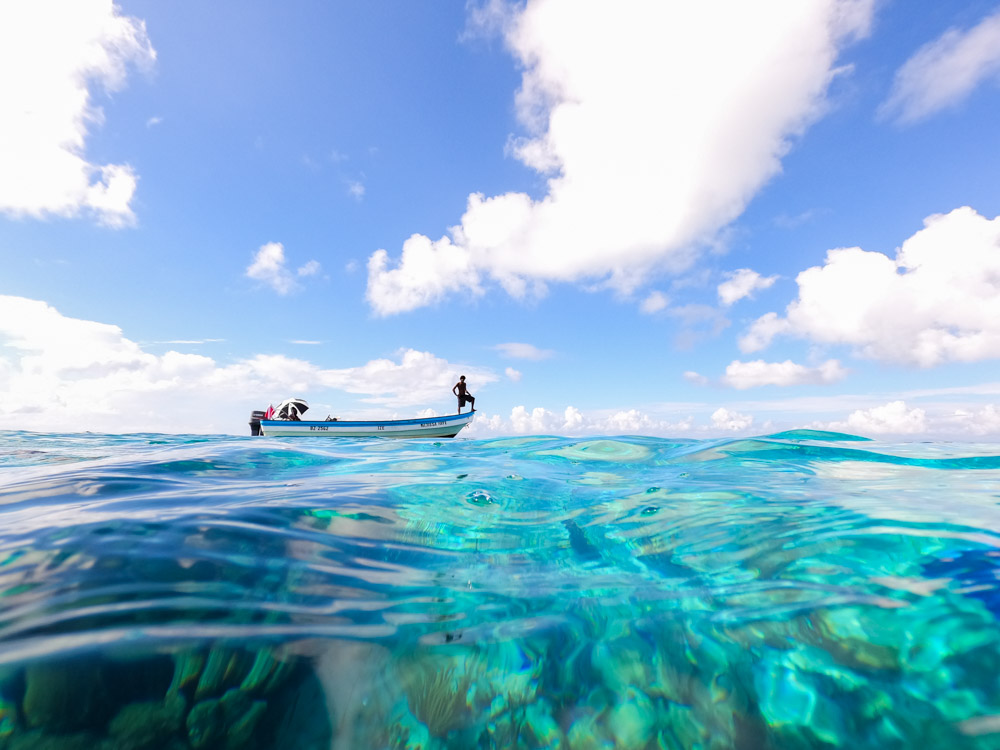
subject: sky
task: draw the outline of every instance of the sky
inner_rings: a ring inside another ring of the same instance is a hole
[[[892,440],[997,440],[1000,428],[1000,2],[973,0],[707,0],[699,2],[541,0],[452,2],[195,0],[0,0],[0,430],[248,434],[248,414],[295,395],[309,400],[312,418],[382,418],[455,413],[452,386],[463,373],[477,399],[477,418],[462,436],[639,434],[698,439],[820,428]]]

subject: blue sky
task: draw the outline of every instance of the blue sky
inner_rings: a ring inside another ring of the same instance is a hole
[[[469,436],[528,433],[705,436],[761,433],[796,427],[830,428],[877,437],[992,439],[1000,432],[1000,182],[1000,3],[846,0],[678,3],[482,2],[179,2],[69,0],[5,4],[0,11],[0,429],[244,433],[248,412],[293,395],[308,398],[317,416],[408,416],[455,411],[451,385],[466,373],[481,413]]]

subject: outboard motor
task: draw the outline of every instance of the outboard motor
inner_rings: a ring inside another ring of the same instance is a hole
[[[256,410],[251,413],[249,424],[251,432],[251,436],[259,436],[261,433],[260,422],[265,416],[266,412]]]

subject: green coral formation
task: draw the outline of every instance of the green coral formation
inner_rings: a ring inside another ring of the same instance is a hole
[[[45,727],[56,731],[67,732],[83,728],[100,719],[99,715],[103,708],[105,688],[101,669],[92,664],[74,664],[67,668],[56,664],[40,663],[29,665],[25,671],[25,692],[22,703],[22,710],[26,724],[30,727]],[[87,690],[79,689],[86,684]]]
[[[176,738],[183,724],[186,702],[182,695],[171,693],[162,701],[149,701],[126,704],[109,723],[108,733],[115,746],[123,750],[152,750],[163,746],[164,738],[172,738],[176,746]]]
[[[221,646],[205,650],[185,650],[174,653],[172,673],[162,669],[160,661],[133,660],[125,663],[96,660],[30,663],[20,672],[5,675],[0,700],[0,750],[234,750],[257,750],[276,733],[265,725],[278,723],[294,703],[281,692],[286,688],[293,693],[298,687],[293,677],[297,663],[292,657],[279,657],[270,647],[252,651]],[[135,701],[135,693],[159,689],[161,697]],[[282,707],[268,720],[268,701],[274,699]]]

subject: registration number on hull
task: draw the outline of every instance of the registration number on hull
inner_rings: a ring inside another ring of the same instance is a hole
[[[443,421],[426,423],[420,426],[425,428],[432,427],[442,427],[447,425],[447,422]],[[309,425],[309,431],[327,431],[331,428],[327,426],[319,425]],[[384,431],[386,426],[378,425],[374,429],[378,431]]]

